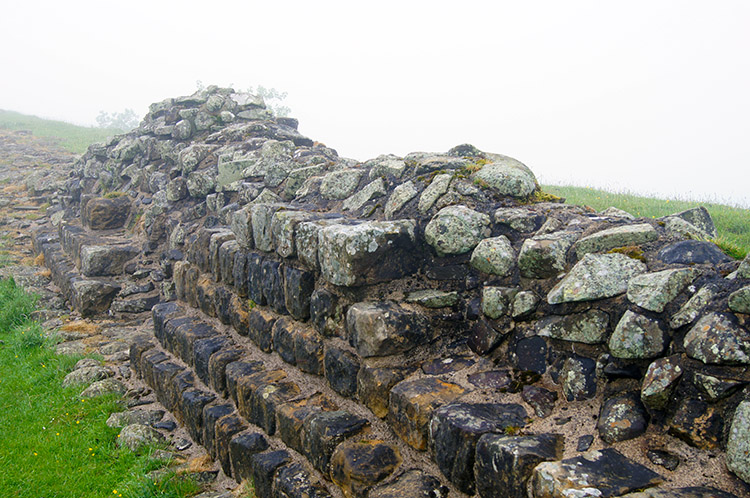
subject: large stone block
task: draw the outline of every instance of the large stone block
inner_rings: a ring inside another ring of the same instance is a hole
[[[322,276],[331,284],[344,286],[356,286],[392,280],[410,274],[416,270],[415,248],[415,231],[416,225],[413,220],[400,220],[396,221],[377,221],[365,222],[355,225],[334,225],[320,229],[318,253]]]
[[[227,398],[232,400],[238,408],[240,404],[237,393],[237,385],[241,378],[263,371],[265,368],[263,362],[259,361],[246,361],[240,360],[228,364],[225,369],[225,377],[227,393]]]
[[[359,400],[373,412],[378,418],[384,418],[388,415],[389,399],[389,395],[392,388],[406,377],[413,370],[406,367],[370,367],[364,364],[360,369],[357,378],[357,393]]]
[[[232,469],[232,474],[236,481],[240,482],[244,479],[250,479],[252,476],[251,457],[255,454],[265,451],[269,446],[265,437],[260,432],[247,431],[237,434],[231,438],[229,445],[229,452]]]
[[[277,473],[274,482],[273,498],[331,498],[330,494],[322,484],[313,480],[313,479],[300,463],[291,463],[280,468]]]
[[[394,303],[380,303],[365,302],[352,305],[347,312],[347,326],[349,333],[349,341],[354,346],[361,357],[383,356],[407,352],[416,346],[426,343],[431,339],[428,323],[425,318],[418,313],[403,308]]]
[[[315,277],[313,273],[308,271],[288,266],[284,266],[284,279],[283,283],[285,300],[285,306],[288,311],[295,319],[303,321],[307,320],[310,316],[310,300],[315,287]]]
[[[116,229],[124,227],[130,215],[132,205],[128,196],[123,195],[118,197],[110,198],[102,197],[89,200],[85,205],[82,214],[82,222],[92,230],[101,230]]]
[[[193,346],[194,356],[192,364],[198,377],[207,385],[210,383],[209,376],[209,362],[212,355],[222,349],[232,345],[231,339],[225,336],[220,335],[216,335],[205,338],[196,340]]]
[[[247,280],[248,298],[255,304],[265,306],[267,303],[263,290],[263,263],[265,262],[265,258],[260,254],[255,252],[247,253]]]
[[[204,406],[202,415],[204,423],[203,426],[203,445],[207,452],[213,459],[217,459],[216,444],[215,446],[216,434],[216,422],[223,417],[231,414],[235,411],[233,404],[219,401],[205,406]]]
[[[265,300],[268,304],[276,313],[283,314],[288,314],[285,302],[283,275],[283,267],[279,262],[268,259],[262,263],[261,270],[261,284]]]
[[[240,360],[245,353],[244,349],[240,347],[228,347],[215,352],[210,358],[208,366],[209,376],[209,382],[206,383],[223,397],[228,397],[227,383],[226,378],[226,368],[229,364]]]
[[[329,463],[332,455],[337,446],[346,439],[358,434],[369,428],[369,422],[365,419],[356,416],[344,411],[319,411],[305,419],[303,426],[303,453],[316,469],[325,475],[329,474]]]
[[[329,345],[325,351],[324,362],[325,376],[331,388],[340,395],[347,397],[353,397],[357,391],[357,381],[360,364],[359,358],[354,354],[341,348]]]
[[[330,464],[331,468],[331,479],[343,490],[345,497],[358,498],[366,498],[368,489],[391,475],[401,463],[401,458],[397,447],[379,440],[357,442],[351,441],[345,441],[338,446],[332,456]]]
[[[643,223],[641,224],[629,224],[606,229],[592,234],[582,238],[576,242],[574,248],[579,259],[583,257],[585,254],[597,252],[605,252],[615,248],[629,246],[636,246],[652,242],[658,239],[658,232],[649,224]]]
[[[284,442],[288,446],[299,452],[303,452],[302,442],[303,440],[304,421],[313,414],[322,411],[335,411],[339,409],[337,405],[325,395],[321,393],[316,393],[305,398],[292,400],[278,406],[276,412],[276,424],[277,434]]]
[[[266,310],[258,308],[253,308],[248,311],[248,335],[253,342],[264,352],[271,352],[273,341],[273,327],[277,318],[274,314]]]
[[[295,238],[298,225],[303,222],[312,220],[315,216],[314,214],[302,211],[293,211],[282,210],[274,212],[271,222],[271,230],[273,242],[277,252],[281,257],[288,258],[296,256],[296,243]]]
[[[368,498],[444,498],[448,496],[448,488],[442,485],[439,480],[417,469],[412,469],[406,471],[400,475],[392,482],[386,485],[379,486],[370,491]]]
[[[623,254],[586,254],[571,270],[549,293],[547,298],[548,304],[556,304],[569,302],[588,301],[611,297],[625,293],[628,287],[628,282],[633,278],[647,271],[646,265]]]
[[[107,311],[121,287],[113,282],[98,280],[93,280],[81,279],[72,281],[72,293],[71,300],[75,309],[85,317],[90,316]]]
[[[85,276],[89,277],[102,276],[112,276],[122,274],[125,264],[139,254],[140,250],[134,246],[126,245],[83,245],[80,251],[81,273]]]
[[[227,476],[232,476],[232,470],[230,448],[230,444],[233,437],[248,428],[247,423],[235,413],[230,413],[215,421],[215,434],[214,449],[213,453],[220,463],[224,472]]]
[[[265,252],[269,252],[274,250],[272,231],[272,221],[274,214],[281,209],[287,208],[284,204],[274,203],[258,203],[251,206],[251,217],[253,238],[255,247],[260,250]]]

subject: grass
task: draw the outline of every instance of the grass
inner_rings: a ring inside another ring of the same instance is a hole
[[[672,214],[699,206],[704,206],[708,211],[713,219],[719,235],[713,241],[729,255],[737,259],[743,259],[750,251],[750,210],[714,203],[705,203],[697,201],[662,199],[638,195],[626,192],[618,193],[584,187],[545,185],[541,188],[546,192],[565,198],[568,204],[582,205],[589,206],[597,211],[613,206],[628,212],[634,216],[648,218],[657,218]]]
[[[200,491],[199,486],[185,477],[171,475],[155,483],[146,478],[146,473],[164,466],[166,462],[154,459],[152,449],[136,454],[116,445],[119,429],[108,427],[105,422],[111,413],[123,410],[121,397],[111,395],[88,399],[79,398],[82,386],[61,387],[62,380],[80,357],[55,355],[51,340],[39,324],[28,320],[29,311],[33,309],[34,298],[13,283],[12,279],[0,280],[0,309],[4,313],[0,330],[0,397],[3,401],[0,424],[0,489],[4,498],[106,497],[153,498],[184,498]]]
[[[124,132],[121,130],[79,126],[60,121],[49,120],[12,111],[0,110],[0,127],[12,130],[30,130],[34,136],[58,139],[63,147],[73,153],[82,154],[92,143],[101,142],[114,135]]]

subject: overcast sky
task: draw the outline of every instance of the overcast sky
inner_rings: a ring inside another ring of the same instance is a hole
[[[260,84],[288,92],[287,102],[303,133],[338,150],[340,155],[363,160],[385,153],[405,154],[411,151],[444,151],[459,143],[470,142],[481,149],[513,156],[528,165],[543,182],[574,184],[665,195],[717,200],[750,206],[750,4],[747,0],[553,1],[380,1],[376,2],[286,1],[62,1],[4,1],[0,11],[0,108],[91,125],[100,110],[121,111],[130,107],[142,116],[151,102],[195,92],[196,81],[242,88]]]

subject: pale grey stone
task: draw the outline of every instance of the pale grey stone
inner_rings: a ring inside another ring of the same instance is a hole
[[[676,356],[665,358],[659,358],[650,364],[644,377],[641,389],[641,399],[644,404],[651,409],[660,410],[664,409],[668,403],[675,388],[682,374],[682,369],[678,362],[680,357]]]
[[[454,306],[458,301],[458,294],[456,291],[448,292],[437,290],[421,290],[407,293],[405,300],[406,302],[419,304],[428,308],[440,308]]]
[[[340,200],[345,199],[354,193],[361,179],[365,172],[363,169],[344,169],[328,173],[322,177],[320,188],[320,194],[324,199]]]
[[[650,224],[643,223],[632,225],[624,225],[603,230],[582,238],[576,242],[574,248],[579,259],[589,253],[605,252],[615,248],[630,246],[636,246],[657,240],[659,235]]]
[[[533,291],[521,291],[514,297],[511,308],[511,314],[514,319],[524,318],[532,314],[536,309],[540,301],[539,297]]]
[[[68,387],[75,384],[86,384],[113,376],[114,372],[111,368],[100,366],[93,366],[91,367],[86,367],[75,370],[66,375],[62,383],[62,387]]]
[[[629,281],[636,276],[646,272],[647,268],[645,264],[622,254],[587,254],[573,268],[549,293],[547,299],[549,304],[595,300],[615,296],[626,292]]]
[[[108,378],[102,380],[96,381],[87,387],[80,395],[80,397],[85,399],[97,397],[110,394],[123,395],[126,393],[127,389],[123,383],[115,379]]]
[[[669,303],[697,278],[698,272],[690,267],[680,269],[674,269],[640,275],[630,280],[628,285],[627,296],[630,301],[647,310],[658,312],[662,312]]]
[[[741,263],[737,271],[737,278],[750,279],[750,252]]]
[[[733,316],[729,314],[709,313],[701,318],[686,335],[684,339],[685,350],[689,357],[699,360],[707,364],[750,364],[750,334],[737,324]]]
[[[615,207],[610,207],[598,213],[600,216],[607,217],[622,218],[632,220],[637,219],[633,215],[625,211]]]
[[[365,166],[370,168],[369,177],[371,181],[377,177],[386,176],[392,176],[396,178],[401,178],[406,167],[406,162],[402,159],[394,155],[381,155],[374,159],[368,160],[365,164]]]
[[[482,294],[482,313],[490,318],[495,319],[510,313],[512,301],[519,290],[515,288],[508,288],[489,286],[484,286]]]
[[[515,265],[515,255],[510,242],[507,237],[502,236],[484,239],[475,247],[472,253],[470,261],[470,265],[474,268],[484,273],[501,276],[506,276],[511,273]]]
[[[675,220],[680,220],[690,226],[687,226],[683,223],[677,222],[674,227],[684,229],[706,238],[716,238],[718,234],[713,221],[708,211],[702,206],[690,209],[662,218],[666,223],[666,227],[669,231],[670,224]]]
[[[674,314],[670,320],[670,328],[675,329],[694,322],[705,308],[714,298],[717,294],[716,290],[711,286],[705,286],[700,289],[683,305],[679,311]]]
[[[490,216],[475,211],[464,206],[450,206],[440,210],[425,227],[425,239],[436,251],[439,256],[443,256],[447,254],[461,254],[473,249],[489,232]]]
[[[659,322],[628,310],[626,310],[617,325],[609,340],[608,346],[612,355],[617,358],[636,359],[654,358],[660,356],[664,349],[669,338]]]
[[[315,270],[319,269],[318,251],[319,243],[319,233],[321,229],[327,226],[336,225],[341,223],[342,219],[332,219],[328,220],[319,220],[307,222],[302,222],[297,225],[295,246],[296,244],[296,251],[299,261],[309,268]]]
[[[117,439],[118,446],[127,448],[131,451],[136,452],[145,446],[164,442],[164,437],[157,431],[148,425],[140,424],[133,424],[125,426],[121,431],[120,435]]]
[[[230,225],[236,239],[240,246],[246,249],[252,249],[254,245],[251,210],[251,206],[246,206],[232,213]]]
[[[609,315],[603,311],[599,310],[589,310],[584,312],[568,315],[547,317],[537,322],[537,332],[539,336],[548,337],[567,341],[584,343],[589,344],[600,344],[605,342],[609,320]]]
[[[447,192],[453,176],[449,174],[439,174],[434,177],[432,181],[421,194],[418,204],[418,209],[420,213],[425,214],[431,209],[439,197]]]
[[[270,252],[274,250],[272,233],[271,229],[271,225],[274,214],[281,209],[286,209],[285,204],[273,203],[254,203],[250,209],[254,246],[261,251]]]
[[[499,195],[517,197],[528,197],[537,187],[536,178],[529,168],[520,162],[512,158],[504,156],[498,156],[494,162],[484,165],[480,170],[473,174],[473,178],[495,190]]]
[[[747,483],[750,483],[750,401],[745,400],[738,405],[733,418],[727,443],[726,464],[728,469]]]
[[[734,292],[729,296],[728,305],[731,310],[738,313],[750,314],[750,286],[746,286]]]
[[[187,181],[187,186],[190,196],[197,198],[204,198],[214,190],[216,186],[216,171],[208,168],[207,170],[193,171],[188,174]]]
[[[311,220],[316,216],[312,213],[297,211],[278,210],[273,214],[271,224],[271,229],[274,245],[278,254],[283,257],[287,258],[295,256],[296,252],[295,234],[297,226],[302,222]]]
[[[398,186],[394,189],[385,206],[384,215],[386,219],[392,219],[394,214],[404,206],[408,202],[415,197],[418,193],[413,181],[410,180]]]
[[[533,232],[536,228],[537,224],[540,220],[541,216],[535,212],[527,209],[519,208],[500,208],[495,211],[494,216],[496,222],[503,225],[506,225],[512,229],[522,233],[526,233]]]
[[[342,205],[342,210],[347,211],[357,211],[370,201],[376,198],[381,197],[386,194],[386,186],[382,178],[378,178],[361,189],[361,190],[345,200]]]
[[[294,169],[289,172],[284,190],[284,195],[287,200],[295,197],[307,180],[311,177],[322,174],[325,170],[324,166],[320,165],[313,165],[305,167]]]

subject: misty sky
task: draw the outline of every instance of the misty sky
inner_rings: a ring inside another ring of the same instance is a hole
[[[671,196],[692,197],[750,205],[750,1],[655,0],[622,2],[602,1],[400,1],[356,2],[304,1],[132,1],[26,1],[4,2],[0,12],[0,108],[91,125],[100,110],[121,111],[130,107],[143,116],[149,103],[195,91],[197,81],[240,89],[259,84],[289,92],[287,102],[303,133],[338,150],[340,155],[363,160],[385,153],[405,154],[411,151],[442,151],[468,141],[481,149],[513,156],[528,165],[543,182],[588,185]]]

